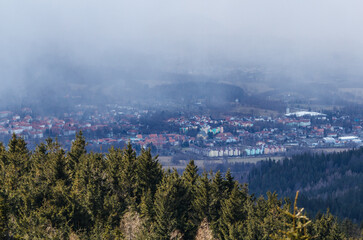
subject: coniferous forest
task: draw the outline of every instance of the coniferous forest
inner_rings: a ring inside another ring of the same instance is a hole
[[[150,150],[142,150],[138,156],[130,144],[124,149],[111,148],[106,154],[87,152],[85,139],[80,131],[74,140],[70,151],[65,152],[56,140],[49,139],[44,143],[39,144],[34,152],[29,151],[24,140],[13,135],[7,146],[0,145],[0,234],[3,239],[163,239],[296,239],[358,239],[362,236],[359,227],[348,221],[342,221],[324,209],[315,217],[309,219],[302,208],[297,202],[298,193],[290,200],[274,193],[267,192],[265,198],[249,194],[248,187],[236,181],[229,171],[223,175],[219,172],[204,172],[200,174],[195,163],[191,160],[181,175],[175,170],[164,170],[158,161],[158,157],[151,155]]]
[[[308,153],[294,156],[290,159],[286,159],[282,161],[278,162],[270,160],[261,162],[250,171],[249,176],[249,187],[250,191],[258,194],[263,194],[267,191],[275,191],[281,196],[293,197],[297,190],[300,190],[299,205],[303,205],[309,213],[314,215],[329,207],[330,212],[342,219],[346,218],[358,223],[363,223],[363,147],[359,149],[327,154],[312,154]]]

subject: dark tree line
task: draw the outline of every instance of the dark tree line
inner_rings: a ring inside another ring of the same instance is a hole
[[[268,190],[274,191],[283,196],[293,196],[297,190],[301,191],[302,195],[299,199],[299,203],[305,207],[311,214],[315,214],[321,210],[329,208],[332,213],[342,218],[348,218],[358,223],[363,222],[363,148],[360,149],[328,154],[315,154],[307,153],[293,156],[290,161],[289,158],[279,162],[270,160],[262,162],[249,172],[249,187],[251,191],[257,194],[262,194]]]
[[[111,148],[106,154],[87,152],[85,139],[80,132],[73,142],[70,151],[65,152],[56,141],[50,139],[38,145],[34,152],[29,151],[24,140],[13,135],[7,147],[0,145],[0,236],[4,239],[218,239],[308,239],[312,237],[316,239],[341,239],[356,235],[347,224],[341,224],[330,213],[322,214],[311,223],[295,205],[291,211],[292,203],[287,199],[283,201],[275,194],[267,193],[267,198],[256,198],[248,193],[247,185],[243,185],[237,182],[228,170],[224,176],[219,172],[198,174],[198,169],[192,160],[181,175],[175,170],[163,170],[157,157],[152,156],[150,150],[142,150],[138,156],[130,144],[124,149]]]

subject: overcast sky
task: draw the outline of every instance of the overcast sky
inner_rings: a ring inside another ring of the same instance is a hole
[[[135,71],[146,69],[150,71],[177,71],[193,68],[217,67],[222,65],[226,67],[248,64],[262,65],[292,71],[307,71],[321,69],[326,72],[331,69],[359,75],[363,73],[363,34],[361,30],[363,1],[355,0],[270,0],[230,1],[226,0],[140,1],[119,1],[31,0],[2,0],[0,4],[0,79],[3,90],[11,86],[22,86],[24,82],[35,81],[36,76],[52,71],[44,67],[49,59],[58,58],[77,68],[119,68]],[[51,79],[53,74],[48,74]]]

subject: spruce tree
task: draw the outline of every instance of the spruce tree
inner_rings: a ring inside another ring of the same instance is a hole
[[[225,192],[225,186],[223,178],[220,171],[217,171],[217,172],[214,176],[211,183],[211,205],[210,209],[211,227],[216,236],[220,235],[219,229],[219,221],[221,214],[221,204],[223,200],[224,200],[226,195]]]
[[[155,209],[155,221],[154,232],[156,239],[169,239],[170,235],[173,231],[177,230],[184,234],[189,235],[187,221],[188,223],[188,210],[191,203],[189,197],[187,188],[184,184],[182,180],[176,170],[171,173],[167,173],[159,186],[155,195],[154,207]]]
[[[2,175],[2,191],[7,193],[7,204],[9,211],[18,214],[21,207],[28,207],[29,205],[27,201],[24,205],[23,199],[27,196],[30,195],[29,186],[28,184],[31,180],[30,174],[31,164],[29,160],[31,153],[28,151],[25,140],[21,138],[19,138],[13,133],[12,138],[9,142],[8,147],[8,151],[6,151],[2,157],[3,166],[4,172],[0,175]]]
[[[30,153],[28,149],[27,150],[27,145],[24,139],[19,137],[19,138],[14,134],[13,133],[12,138],[9,142],[8,146],[7,161],[8,162],[15,168],[15,176],[17,177],[21,177],[24,173],[28,171],[30,167],[29,156],[30,158]]]
[[[122,189],[122,194],[128,206],[132,206],[134,208],[138,207],[137,206],[136,197],[135,197],[137,182],[137,176],[136,174],[137,172],[136,153],[132,147],[131,143],[129,143],[126,148],[123,152],[122,161],[122,167],[120,175],[120,185]]]
[[[119,148],[115,149],[114,147],[111,147],[105,157],[105,163],[106,167],[105,171],[106,177],[106,183],[108,191],[105,199],[104,208],[108,215],[108,221],[111,226],[114,227],[118,225],[120,221],[122,212],[126,209],[126,205],[123,192],[123,188],[122,184],[121,175],[123,168],[122,161],[123,155],[123,151]]]
[[[191,187],[192,191],[194,191],[194,187],[199,176],[198,173],[198,168],[195,164],[194,160],[190,160],[184,171],[182,176],[184,181],[186,184],[187,185]]]
[[[225,181],[224,179],[225,188],[227,192],[227,194],[230,194],[233,188],[234,188],[235,182],[230,170],[231,169],[228,169],[225,175]]]
[[[186,224],[186,229],[185,238],[190,238],[195,235],[198,226],[201,220],[198,216],[198,212],[196,208],[195,201],[197,197],[196,192],[198,189],[198,183],[200,178],[198,174],[198,167],[195,165],[194,160],[190,160],[183,173],[182,178],[184,184],[187,189],[187,198],[189,201],[185,203],[188,204],[187,216],[188,220]]]
[[[153,199],[152,194],[150,189],[142,196],[140,206],[141,217],[150,219],[152,220],[154,216],[153,201]]]
[[[8,149],[9,153],[23,154],[27,154],[28,152],[28,150],[26,146],[27,145],[23,138],[19,138],[17,137],[15,133],[14,132],[10,141],[9,140]]]
[[[75,139],[72,143],[71,149],[70,150],[67,155],[68,155],[68,159],[69,163],[70,171],[74,170],[80,160],[81,157],[87,153],[86,148],[87,144],[84,136],[83,135],[82,131],[79,131],[76,135]]]
[[[74,179],[74,176],[77,170],[79,163],[83,157],[87,154],[86,148],[87,144],[83,135],[82,131],[81,131],[76,134],[75,140],[72,143],[71,148],[69,152],[67,152],[67,156],[66,160],[67,160],[66,164],[67,168],[67,174],[68,174],[71,181],[75,180]]]
[[[340,230],[336,218],[328,211],[327,213],[322,215],[321,218],[317,219],[314,224],[313,226],[314,230],[314,239],[321,240],[334,240],[343,239],[344,237],[343,233]]]
[[[139,196],[136,196],[139,198],[150,190],[151,196],[153,197],[156,191],[156,187],[161,180],[162,176],[162,167],[158,160],[158,156],[152,157],[150,148],[146,150],[142,149],[140,156],[137,157],[136,168],[137,166],[136,173],[137,188],[139,191]]]
[[[106,153],[105,160],[107,168],[106,170],[108,182],[113,193],[119,195],[117,196],[121,196],[121,172],[123,167],[122,164],[123,152],[124,151],[119,148],[116,149],[112,146],[108,151],[108,153]]]
[[[177,223],[176,215],[175,210],[175,200],[176,194],[174,189],[174,185],[171,180],[170,182],[171,176],[167,176],[169,177],[164,177],[156,192],[155,197],[154,205],[155,211],[155,224],[153,227],[153,235],[154,239],[169,240],[171,232],[176,229]]]
[[[211,215],[210,211],[211,203],[211,190],[210,181],[208,177],[208,173],[204,171],[202,176],[198,181],[198,182],[195,194],[194,203],[193,201],[194,210],[196,213],[198,221],[198,225],[205,217],[209,222],[211,219]]]
[[[293,208],[293,213],[290,213],[290,209],[282,209],[277,205],[277,210],[279,211],[282,218],[285,226],[281,229],[279,229],[272,234],[271,235],[272,239],[294,240],[308,240],[312,238],[307,228],[312,223],[303,213],[303,209],[299,209],[297,206],[297,201],[299,193],[297,191],[296,195]]]
[[[245,189],[242,189],[240,185],[236,181],[230,195],[228,199],[224,200],[222,203],[221,213],[220,224],[221,239],[232,240],[242,239],[245,234],[245,222],[247,218],[247,214],[244,207],[244,204],[247,198],[247,194]]]
[[[87,144],[84,136],[83,135],[82,131],[79,131],[76,135],[75,139],[72,143],[72,145],[70,150],[68,153],[69,156],[74,163],[78,162],[80,157],[85,154],[87,153],[86,148]]]

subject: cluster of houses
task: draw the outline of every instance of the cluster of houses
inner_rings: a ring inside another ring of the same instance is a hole
[[[147,148],[151,146],[155,146],[157,148],[164,148],[168,146],[178,146],[185,142],[189,144],[194,142],[195,138],[183,135],[177,134],[137,134],[136,136],[128,137],[122,137],[117,139],[111,138],[102,138],[98,139],[90,140],[91,143],[98,144],[102,144],[125,143],[130,142],[134,145],[139,145],[140,147]]]
[[[321,143],[326,146],[332,146],[336,147],[349,145],[362,146],[362,141],[359,137],[355,136],[344,136],[336,138],[330,136],[328,137],[324,137]]]
[[[242,156],[243,150],[242,148],[236,147],[229,147],[209,148],[203,148],[194,146],[190,148],[191,151],[197,154],[203,155],[209,157],[227,157],[238,156]]]
[[[225,147],[236,147],[241,152],[228,150],[228,154],[239,155],[253,155],[283,153],[289,148],[294,147],[308,147],[312,148],[319,147],[334,147],[361,146],[363,134],[362,128],[363,124],[363,120],[357,119],[352,120],[349,116],[332,116],[328,117],[324,114],[316,112],[301,111],[299,112],[291,113],[275,118],[266,116],[252,117],[240,117],[228,116],[222,119],[215,119],[205,116],[193,116],[189,118],[182,117],[167,120],[181,127],[182,133],[186,133],[191,129],[199,129],[197,136],[198,147],[205,147],[204,151],[198,150],[194,150],[206,156],[221,156],[223,152],[226,152]],[[263,147],[265,146],[274,146],[272,147]],[[227,152],[222,155],[227,155]]]
[[[33,117],[29,115],[26,115],[22,117],[19,115],[9,111],[2,111],[0,114],[0,135],[4,136],[9,135],[15,134],[27,140],[31,139],[44,138],[52,136],[61,137],[65,136],[69,136],[73,137],[77,131],[81,130],[86,131],[97,131],[98,129],[107,127],[107,124],[94,123],[86,122],[81,122],[71,117],[68,117],[64,119],[60,119],[55,117],[39,116]]]
[[[235,147],[237,146],[231,147],[222,147],[208,148],[204,148],[192,147],[191,150],[192,152],[203,155],[209,157],[231,157],[250,156],[267,155],[282,154],[286,152],[286,148],[282,146],[266,146],[262,145],[264,146],[259,146]]]
[[[55,118],[42,117],[38,117],[34,118],[29,115],[33,112],[28,108],[24,108],[21,112],[22,117],[18,114],[14,113],[10,111],[0,111],[0,135],[4,136],[14,134],[21,136],[25,139],[32,138],[43,138],[46,131],[52,128],[61,128],[65,126],[65,121]]]
[[[363,120],[347,116],[327,116],[323,114],[311,112],[303,112],[291,113],[277,117],[265,116],[251,117],[225,116],[217,119],[204,115],[181,116],[164,121],[165,126],[175,126],[173,131],[167,129],[166,127],[158,132],[146,133],[142,132],[142,126],[139,119],[148,114],[148,110],[141,110],[125,106],[107,106],[101,110],[93,106],[78,106],[73,112],[65,113],[63,117],[39,116],[35,115],[30,108],[23,108],[18,112],[0,111],[0,140],[8,139],[10,135],[14,133],[29,141],[36,139],[43,139],[47,137],[58,137],[59,142],[70,141],[79,130],[85,131],[88,143],[96,145],[111,145],[123,142],[130,142],[141,147],[153,146],[158,149],[171,149],[176,150],[188,147],[196,153],[210,157],[241,156],[248,156],[278,154],[282,154],[292,147],[328,147],[361,146],[363,134]]]

